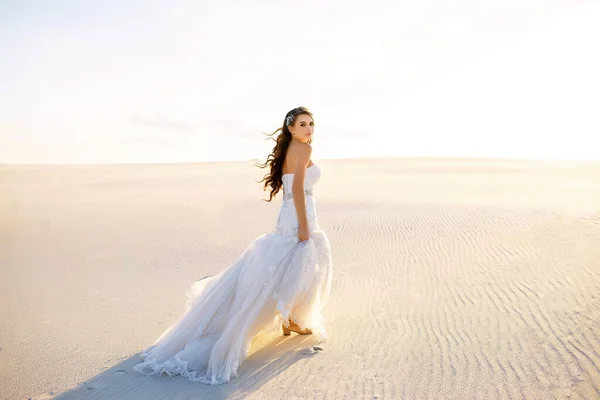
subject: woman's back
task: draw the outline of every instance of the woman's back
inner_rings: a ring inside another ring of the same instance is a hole
[[[277,232],[288,235],[296,235],[298,231],[298,221],[292,189],[295,173],[287,173],[282,176],[283,184],[283,191],[282,202],[277,221],[276,228]],[[318,223],[315,201],[315,187],[321,176],[321,171],[318,165],[313,164],[305,170],[304,181],[305,207],[309,233],[320,230]]]

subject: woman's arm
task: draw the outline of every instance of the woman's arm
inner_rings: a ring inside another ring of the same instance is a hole
[[[296,159],[292,187],[292,193],[296,210],[299,227],[298,237],[300,241],[308,240],[308,223],[306,213],[306,201],[304,189],[304,183],[307,165],[309,162],[312,150],[310,144],[306,143],[301,143],[297,148]]]

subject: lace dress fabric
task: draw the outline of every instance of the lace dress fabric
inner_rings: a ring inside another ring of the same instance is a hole
[[[321,341],[327,338],[322,311],[330,292],[332,272],[331,250],[327,235],[319,228],[313,192],[321,174],[317,164],[307,167],[304,185],[309,233],[309,239],[303,242],[297,241],[298,223],[292,192],[293,174],[283,174],[283,198],[276,224],[273,231],[262,235],[252,241],[236,261],[219,274],[196,282],[190,287],[184,313],[158,337],[154,344],[144,349],[140,354],[142,362],[133,367],[138,372],[149,375],[182,375],[191,381],[214,385],[227,382],[236,376],[238,368],[247,356],[252,339],[262,331],[277,331],[291,320],[303,328],[309,328]]]

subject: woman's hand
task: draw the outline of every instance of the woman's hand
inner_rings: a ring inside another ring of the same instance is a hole
[[[306,226],[304,226],[300,225],[298,231],[298,238],[300,242],[301,242],[305,241],[309,239],[309,234],[308,227]]]

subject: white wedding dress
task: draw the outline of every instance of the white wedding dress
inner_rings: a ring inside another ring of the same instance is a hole
[[[260,332],[280,330],[282,323],[288,326],[288,318],[303,328],[309,328],[321,341],[327,337],[322,310],[330,292],[332,272],[332,264],[330,246],[326,234],[319,228],[313,194],[314,187],[322,173],[315,163],[306,169],[305,181],[306,209],[310,239],[300,242],[297,237],[298,221],[291,190],[294,174],[283,174],[283,200],[274,230],[257,238],[248,246],[237,260],[218,275],[197,281],[192,285],[184,314],[160,336],[153,345],[139,353],[143,361],[133,367],[136,371],[149,375],[153,374],[182,375],[191,381],[214,385],[224,383],[236,376],[238,368],[247,356],[252,339]]]

